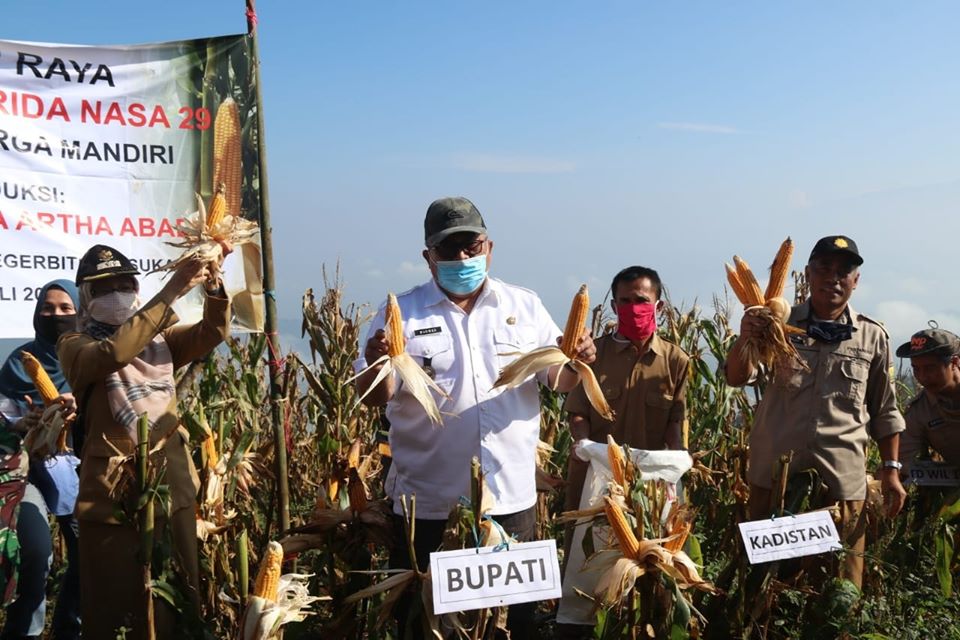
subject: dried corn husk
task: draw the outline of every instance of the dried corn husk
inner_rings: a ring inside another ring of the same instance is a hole
[[[389,293],[385,313],[385,325],[384,329],[388,339],[389,351],[351,379],[355,379],[377,366],[384,365],[370,385],[357,401],[360,402],[388,376],[395,371],[405,387],[423,407],[433,423],[438,425],[442,424],[442,417],[430,390],[449,400],[449,396],[404,350],[405,342],[402,331],[402,319],[395,294]]]
[[[538,372],[556,366],[570,365],[579,375],[585,392],[589,401],[596,411],[606,420],[614,420],[614,413],[605,398],[593,371],[590,366],[576,359],[575,345],[581,334],[584,326],[584,321],[589,310],[589,299],[586,285],[582,285],[574,298],[560,346],[549,346],[539,348],[524,354],[504,368],[494,384],[494,388],[503,386],[509,389],[519,385]],[[556,387],[559,376],[551,383]]]
[[[196,257],[207,263],[217,266],[223,253],[221,242],[227,242],[235,246],[256,242],[260,233],[259,225],[255,222],[233,215],[226,215],[213,225],[208,226],[206,208],[200,195],[197,195],[198,210],[188,215],[177,227],[178,232],[183,236],[176,241],[165,243],[184,250],[179,257],[149,272],[153,273],[174,270],[181,264]]]

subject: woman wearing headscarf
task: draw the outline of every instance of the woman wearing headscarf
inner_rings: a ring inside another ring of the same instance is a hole
[[[53,621],[53,638],[57,640],[79,638],[79,590],[77,529],[73,514],[78,488],[76,469],[78,459],[70,452],[30,460],[27,482],[15,477],[7,482],[6,496],[15,502],[19,496],[19,505],[6,505],[4,512],[16,520],[16,533],[19,545],[19,572],[15,599],[8,609],[1,639],[39,637],[44,628],[46,607],[45,589],[52,549],[48,513],[56,516],[67,549],[67,568],[61,584]],[[39,292],[33,318],[35,339],[14,349],[0,369],[0,414],[5,425],[4,434],[11,448],[21,449],[16,457],[25,461],[26,452],[22,452],[22,437],[39,424],[43,406],[41,397],[21,361],[21,354],[29,353],[38,360],[59,392],[65,419],[74,412],[75,402],[56,355],[56,342],[60,335],[76,330],[77,287],[69,280],[55,280],[45,285]]]
[[[140,537],[132,521],[116,519],[118,501],[135,500],[137,496],[111,496],[110,461],[133,454],[138,440],[137,421],[144,412],[148,415],[150,448],[160,445],[160,459],[152,455],[151,464],[164,464],[164,483],[169,486],[170,502],[169,520],[159,509],[157,529],[170,528],[174,566],[193,607],[199,607],[199,569],[195,517],[198,476],[190,455],[189,434],[179,423],[174,373],[180,367],[204,357],[229,335],[229,301],[218,277],[211,275],[211,268],[198,259],[184,262],[173,271],[163,288],[142,306],[139,300],[138,270],[123,254],[107,246],[96,245],[83,256],[78,266],[77,283],[79,287],[78,332],[63,335],[57,348],[66,378],[80,401],[80,419],[85,433],[76,512],[80,527],[82,621],[84,638],[113,638],[121,625],[132,631],[127,639],[145,638],[144,580],[139,557]],[[194,325],[180,326],[171,305],[200,283],[206,292],[203,319]],[[173,637],[176,631],[170,610],[157,606],[157,637]]]

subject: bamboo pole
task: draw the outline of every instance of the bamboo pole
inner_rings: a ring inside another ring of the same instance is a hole
[[[270,394],[274,435],[274,451],[276,471],[278,524],[282,533],[290,528],[286,441],[281,400],[282,376],[277,328],[277,311],[274,290],[275,285],[266,155],[262,94],[255,0],[245,0],[247,9],[248,33],[251,39],[251,55],[256,86],[260,207],[260,219],[265,315],[265,334],[268,342]]]

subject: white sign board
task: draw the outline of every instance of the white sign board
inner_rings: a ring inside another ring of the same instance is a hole
[[[741,536],[751,564],[818,554],[842,549],[837,531],[829,511],[815,511],[809,513],[741,523],[739,525]]]
[[[949,464],[930,460],[918,460],[911,464],[907,482],[922,486],[936,486],[947,487],[960,486],[960,468]]]
[[[555,540],[511,543],[508,548],[486,547],[432,553],[430,557],[433,592],[434,614],[439,614],[558,598],[561,594],[561,580]]]

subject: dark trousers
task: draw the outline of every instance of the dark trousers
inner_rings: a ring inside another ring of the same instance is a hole
[[[425,572],[429,567],[429,554],[440,549],[447,520],[434,520],[416,519],[415,525],[414,551],[416,555],[418,568]],[[492,516],[505,532],[522,542],[535,540],[536,530],[536,505],[516,513]],[[536,602],[513,605],[509,607],[507,625],[513,639],[535,638],[534,618],[536,607]],[[406,594],[397,603],[394,609],[394,616],[398,626],[398,640],[421,640],[425,638],[422,625],[414,620],[408,634],[407,629],[413,594]],[[403,519],[395,514],[393,518],[394,538],[394,545],[390,552],[389,565],[391,569],[408,569],[412,567],[404,531]]]
[[[67,560],[67,567],[63,576],[52,622],[53,640],[75,640],[80,638],[80,599],[79,566],[79,524],[73,515],[57,516],[57,521],[65,543]]]

